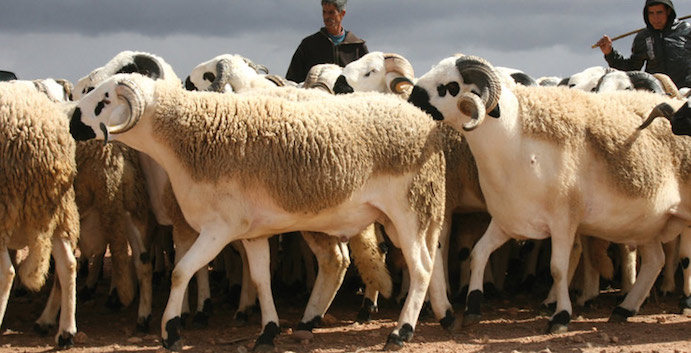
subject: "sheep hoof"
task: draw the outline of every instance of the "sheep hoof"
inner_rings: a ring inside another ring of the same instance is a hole
[[[393,334],[390,334],[384,347],[385,352],[386,351],[394,351],[402,349],[404,345],[404,341],[397,335]]]
[[[280,329],[278,325],[274,322],[270,322],[264,326],[263,331],[257,339],[254,346],[253,350],[256,352],[273,352],[275,348],[274,341],[275,337],[280,334]]]
[[[571,316],[569,312],[563,310],[553,316],[549,323],[548,332],[554,334],[563,333],[568,331],[568,325],[570,321]]]
[[[148,333],[151,320],[151,315],[146,316],[148,317],[142,317],[138,318],[136,328],[137,332]]]
[[[622,323],[627,321],[627,319],[635,314],[634,312],[623,308],[619,306],[617,306],[614,310],[608,321],[608,322],[613,323]]]
[[[113,290],[108,297],[105,304],[106,308],[113,310],[119,310],[123,306],[120,300],[116,290]]]
[[[163,347],[172,351],[181,351],[183,347],[182,340],[180,335],[181,325],[181,317],[176,317],[167,321],[165,329],[167,334],[167,339],[163,339]]]
[[[207,328],[208,326],[208,322],[209,316],[207,313],[203,312],[196,312],[194,316],[191,324],[192,328],[196,329],[200,329]]]
[[[34,332],[42,336],[44,336],[54,329],[54,325],[47,324],[43,324],[35,323],[33,327]]]
[[[74,345],[74,335],[71,334],[66,332],[63,332],[62,334],[58,336],[57,341],[57,348],[60,349],[68,349],[73,347]]]
[[[378,311],[378,307],[374,304],[372,300],[366,297],[362,306],[357,315],[356,322],[361,323],[366,323],[371,321],[371,314]]]
[[[458,320],[457,321],[454,314],[450,309],[445,312],[445,317],[440,320],[440,324],[443,328],[449,332],[453,332],[458,329],[459,329],[459,325]]]

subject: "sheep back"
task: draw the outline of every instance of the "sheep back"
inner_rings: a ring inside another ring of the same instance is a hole
[[[322,100],[295,102],[287,99],[199,92],[188,92],[170,87],[157,85],[155,97],[154,137],[171,148],[193,179],[198,182],[218,182],[225,178],[234,178],[247,188],[263,186],[282,208],[290,212],[313,212],[342,203],[372,175],[395,175],[419,169],[436,152],[441,152],[442,140],[434,122],[425,113],[396,97],[370,93],[366,96],[340,96]],[[419,200],[423,209],[427,201]],[[438,171],[444,172],[443,166],[437,166]],[[442,159],[434,163],[444,164]]]
[[[31,290],[38,290],[43,285],[48,268],[53,235],[69,238],[73,246],[79,234],[79,218],[74,199],[73,181],[76,175],[75,144],[69,133],[68,120],[63,108],[32,87],[10,83],[0,83],[0,138],[2,149],[0,164],[0,214],[0,236],[3,243],[12,249],[29,245],[29,255],[19,268],[19,275],[23,283]]]
[[[519,106],[523,132],[530,136],[548,141],[574,151],[591,152],[607,166],[608,173],[607,178],[618,191],[630,197],[651,197],[656,194],[663,180],[672,174],[681,182],[687,181],[691,170],[691,163],[687,162],[691,155],[691,144],[685,140],[674,136],[669,127],[662,124],[655,124],[642,131],[636,129],[658,103],[667,102],[677,108],[684,102],[653,93],[638,91],[620,91],[608,93],[591,93],[560,87],[540,87],[534,88],[517,86],[514,90]]]

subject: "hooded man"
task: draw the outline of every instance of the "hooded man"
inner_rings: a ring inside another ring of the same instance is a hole
[[[368,49],[364,41],[342,27],[342,20],[346,13],[345,8],[347,0],[322,0],[321,3],[324,26],[317,32],[303,39],[293,56],[286,75],[287,79],[298,83],[304,81],[310,68],[315,65],[326,63],[336,64],[343,67],[349,63],[358,59],[368,53]]]
[[[633,40],[631,58],[625,58],[613,47],[611,38],[605,35],[597,43],[610,67],[625,71],[631,71],[640,70],[645,62],[645,72],[652,73],[663,73],[669,76],[678,87],[691,87],[691,25],[683,21],[677,21],[674,6],[671,0],[646,0],[643,12],[643,17],[647,27],[639,32]]]

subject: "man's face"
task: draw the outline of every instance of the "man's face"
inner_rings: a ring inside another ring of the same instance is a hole
[[[666,25],[667,20],[670,12],[669,8],[663,4],[655,4],[648,7],[647,12],[648,20],[655,30],[662,30]]]
[[[339,11],[335,5],[331,4],[323,4],[322,7],[323,20],[327,31],[330,33],[328,34],[336,35],[340,34],[341,30],[341,23],[343,18],[345,14],[345,10]]]

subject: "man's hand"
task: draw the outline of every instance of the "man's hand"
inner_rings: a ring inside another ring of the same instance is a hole
[[[603,54],[607,55],[611,53],[612,51],[612,40],[609,36],[605,35],[595,44],[599,47]]]

